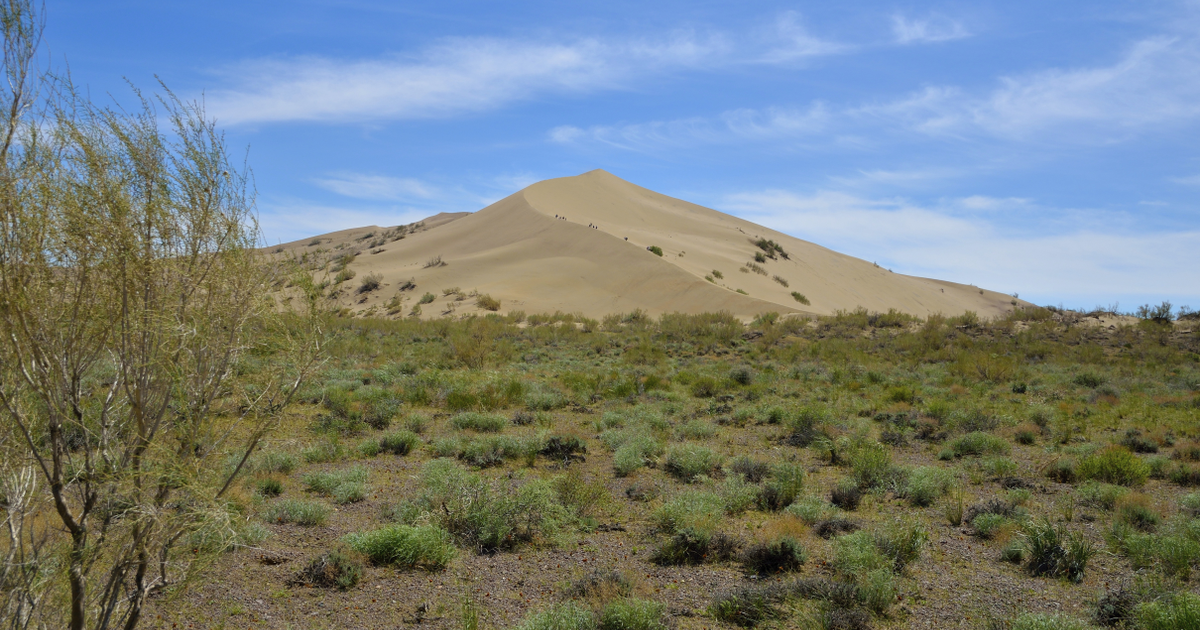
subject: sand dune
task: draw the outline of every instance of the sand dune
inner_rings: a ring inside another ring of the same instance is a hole
[[[539,182],[477,212],[436,215],[415,226],[400,240],[388,240],[397,234],[375,226],[337,232],[284,245],[283,249],[319,262],[351,252],[360,252],[350,265],[357,278],[342,283],[339,299],[354,310],[407,314],[426,291],[438,297],[421,308],[422,317],[479,312],[474,300],[442,295],[447,288],[487,294],[501,301],[500,313],[519,309],[529,313],[564,311],[595,317],[640,309],[649,313],[727,311],[745,319],[767,311],[825,314],[862,307],[875,311],[898,310],[921,316],[937,312],[951,315],[971,310],[988,317],[1012,308],[1010,296],[967,285],[897,274],[863,261],[719,212],[644,189],[598,169],[581,175]],[[369,274],[382,275],[383,285],[375,291],[358,294],[361,279]],[[769,253],[754,243],[762,238],[780,245]],[[809,304],[798,303],[792,292],[803,293]],[[440,256],[444,266],[426,266]],[[399,291],[408,280],[417,286]],[[661,257],[646,248],[661,247]]]

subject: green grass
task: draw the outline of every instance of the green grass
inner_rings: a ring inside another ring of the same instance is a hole
[[[710,476],[721,466],[723,458],[711,449],[692,444],[676,445],[667,450],[664,468],[668,473],[683,481],[688,482],[694,481],[699,475]]]
[[[959,437],[950,442],[949,448],[956,457],[990,455],[1007,455],[1011,449],[1009,443],[1002,438],[982,431],[975,431]]]
[[[1081,479],[1095,480],[1118,485],[1139,487],[1145,483],[1149,476],[1149,467],[1136,455],[1123,446],[1112,445],[1079,461],[1078,472]]]
[[[642,599],[630,598],[624,598],[609,602],[603,608],[599,616],[599,630],[667,630],[668,626],[664,621],[665,605],[657,602]]]
[[[508,426],[508,419],[501,415],[472,412],[466,412],[454,416],[451,421],[451,426],[456,429],[461,430],[469,430],[479,432],[497,433],[501,431]]]
[[[330,513],[330,508],[322,503],[312,501],[296,499],[281,499],[267,505],[262,512],[262,519],[269,523],[287,524],[292,523],[304,526],[318,526],[324,524]]]
[[[404,525],[392,525],[381,529],[347,535],[342,540],[347,546],[369,558],[373,564],[392,566],[403,569],[420,568],[432,571],[440,571],[457,555],[450,534],[440,527],[432,526],[415,527]]]
[[[597,630],[597,620],[591,610],[573,602],[565,602],[552,606],[547,609],[529,614],[521,623],[516,626],[516,630]]]

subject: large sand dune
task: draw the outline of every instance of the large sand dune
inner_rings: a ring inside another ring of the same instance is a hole
[[[644,189],[598,169],[581,175],[539,182],[477,212],[436,215],[400,240],[378,243],[385,230],[374,226],[337,232],[284,245],[283,249],[318,260],[355,251],[361,252],[349,266],[358,276],[341,284],[340,300],[355,310],[382,312],[390,302],[394,314],[407,314],[423,293],[434,293],[438,300],[422,307],[422,317],[439,317],[454,305],[454,315],[478,311],[474,299],[458,300],[442,291],[456,286],[464,293],[475,291],[501,300],[501,311],[581,313],[590,317],[641,309],[649,313],[727,311],[745,319],[767,311],[825,314],[862,307],[875,311],[897,310],[921,316],[938,312],[951,315],[970,310],[987,317],[1010,309],[1013,297],[977,287],[893,273],[869,263],[719,212]],[[754,243],[762,238],[775,242],[783,249],[757,265],[766,275],[747,266],[762,249]],[[361,278],[373,273],[383,277],[380,289],[358,294]],[[440,256],[445,265],[427,267],[430,260]],[[792,292],[803,294],[810,304],[798,303]],[[410,279],[417,287],[398,291]],[[661,257],[646,248],[661,247]],[[401,296],[402,309],[393,299]]]

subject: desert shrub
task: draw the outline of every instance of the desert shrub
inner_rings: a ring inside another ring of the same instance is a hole
[[[787,280],[778,275],[773,275],[772,278],[774,281],[786,288],[790,285]]]
[[[353,587],[361,580],[363,568],[362,562],[351,553],[339,549],[321,555],[310,562],[287,582],[292,586],[310,586],[346,590]]]
[[[681,440],[692,439],[709,439],[715,436],[717,432],[716,426],[709,422],[696,419],[684,423],[676,429],[676,437]]]
[[[634,589],[634,583],[624,573],[614,570],[597,570],[571,583],[564,591],[564,597],[572,599],[578,599],[599,600],[605,602],[615,599],[627,597],[631,595]]]
[[[498,311],[501,307],[501,301],[487,294],[482,294],[476,298],[476,306],[487,311]]]
[[[1156,455],[1146,459],[1145,462],[1147,466],[1149,477],[1152,479],[1167,479],[1169,476],[1170,458],[1160,455]]]
[[[894,523],[883,529],[878,531],[874,535],[874,543],[881,553],[891,561],[891,570],[896,573],[901,573],[907,565],[917,560],[929,539],[928,532],[919,524],[904,525],[899,523]]]
[[[579,518],[589,517],[609,500],[609,494],[603,483],[598,480],[587,481],[578,467],[572,467],[566,474],[557,476],[552,479],[551,483],[559,503],[567,508]]]
[[[1090,630],[1091,626],[1083,621],[1063,615],[1050,615],[1038,613],[1027,613],[1017,617],[1009,626],[1009,630]]]
[[[1084,372],[1075,376],[1072,380],[1073,383],[1080,386],[1091,388],[1096,388],[1102,385],[1106,382],[1103,376],[1088,372]]]
[[[1027,522],[1022,533],[1024,546],[1027,553],[1026,569],[1032,576],[1062,577],[1076,583],[1081,581],[1088,562],[1095,552],[1093,548],[1080,533],[1064,531],[1047,520]]]
[[[762,622],[778,618],[784,615],[778,604],[786,597],[786,592],[777,584],[742,587],[718,596],[708,608],[708,613],[715,619],[747,628],[753,627]]]
[[[956,457],[987,455],[1007,455],[1010,450],[1009,444],[1000,437],[980,431],[975,431],[959,437],[949,444],[950,449]]]
[[[650,560],[655,563],[666,566],[685,565],[696,565],[705,562],[719,562],[731,559],[735,556],[740,545],[739,541],[721,532],[711,533],[700,529],[686,528],[679,531],[655,551]]]
[[[762,487],[758,497],[759,506],[764,510],[771,511],[778,511],[788,507],[793,502],[803,489],[805,477],[805,471],[803,466],[799,464],[780,463],[773,467],[771,476]]]
[[[437,298],[433,293],[426,292],[418,301],[418,306],[431,303]]]
[[[1143,532],[1152,532],[1160,525],[1161,517],[1148,506],[1144,496],[1129,496],[1124,500],[1120,501],[1117,508],[1117,520]]]
[[[1134,610],[1134,614],[1138,627],[1147,630],[1171,630],[1200,627],[1200,597],[1190,592],[1177,592],[1156,601],[1151,601],[1139,604]]]
[[[454,456],[467,464],[481,468],[499,465],[508,460],[515,459],[523,459],[527,461],[533,461],[543,445],[538,437],[518,438],[502,436],[490,436],[459,442],[451,442],[452,452],[448,454],[439,454],[439,456]]]
[[[828,518],[838,511],[828,503],[819,497],[813,496],[804,496],[793,502],[794,503],[785,509],[786,513],[793,515],[810,525]]]
[[[858,523],[842,518],[828,518],[815,522],[813,528],[813,532],[823,539],[828,539],[845,534],[852,533],[860,529]]]
[[[357,273],[352,269],[347,267],[340,270],[335,276],[333,283],[336,285],[340,284],[355,277]]]
[[[663,604],[647,600],[632,598],[626,598],[613,601],[604,606],[600,614],[599,625],[599,630],[667,630],[668,626],[662,621],[666,609]]]
[[[1036,442],[1038,433],[1035,429],[1026,427],[1019,427],[1014,434],[1014,441],[1019,444],[1024,445],[1034,445]]]
[[[741,559],[743,570],[747,573],[752,575],[763,576],[796,571],[803,565],[807,558],[807,553],[801,544],[791,537],[783,537],[776,540],[758,543],[750,546],[743,553]]]
[[[402,569],[421,568],[432,571],[442,570],[456,554],[450,534],[442,528],[435,526],[422,526],[418,527],[396,524],[376,530],[351,534],[343,538],[343,542],[349,547],[369,558],[373,564],[394,566]]]
[[[663,444],[645,433],[634,437],[619,446],[614,453],[614,471],[617,477],[624,477],[645,466],[664,452]]]
[[[1121,439],[1120,444],[1135,453],[1146,453],[1148,454],[1157,453],[1159,449],[1158,443],[1154,440],[1148,437],[1143,436],[1140,430],[1131,428],[1126,431],[1125,436]]]
[[[747,456],[743,455],[735,459],[730,466],[730,471],[734,473],[742,475],[747,482],[754,483],[760,483],[769,473],[771,469],[770,465],[764,462],[754,460]]]
[[[722,515],[725,511],[725,500],[719,494],[705,491],[690,491],[681,493],[667,501],[653,513],[652,518],[659,530],[670,535],[685,529],[691,529],[710,533],[715,532],[721,522]]]
[[[731,381],[744,386],[750,385],[753,381],[755,376],[753,369],[748,366],[734,366],[729,373],[729,378]]]
[[[416,434],[410,431],[400,431],[387,434],[380,438],[379,443],[380,449],[397,455],[404,456],[408,454],[419,444],[420,440]]]
[[[336,471],[314,472],[303,475],[302,480],[307,490],[319,494],[332,495],[339,486],[350,484],[363,484],[368,478],[368,470],[360,465]]]
[[[1171,469],[1167,476],[1172,482],[1181,486],[1200,486],[1200,467],[1179,462],[1175,467]]]
[[[249,473],[270,473],[289,474],[294,471],[298,462],[294,454],[277,451],[259,451],[248,463],[247,468]]]
[[[1180,511],[1191,518],[1200,518],[1200,493],[1191,493],[1181,498],[1179,503]]]
[[[1003,515],[986,513],[976,516],[971,522],[971,524],[974,536],[986,540],[994,538],[1001,529],[1010,522]]]
[[[832,504],[844,510],[853,511],[857,509],[862,497],[862,492],[857,482],[852,479],[841,479],[831,492],[830,501]]]
[[[941,468],[932,467],[919,467],[909,471],[902,494],[913,506],[924,507],[931,505],[942,496],[949,492],[955,481],[953,474]]]
[[[897,477],[898,470],[893,466],[891,459],[891,450],[883,444],[873,443],[854,448],[849,452],[848,457],[852,476],[861,490],[867,490],[886,487]]]
[[[697,398],[711,398],[720,393],[720,383],[714,378],[707,376],[700,376],[693,381],[690,386],[690,391],[693,396]]]
[[[568,601],[553,606],[545,610],[530,614],[518,625],[516,630],[596,630],[597,624],[592,611],[573,602]]]
[[[783,440],[792,446],[807,447],[823,435],[821,425],[830,419],[830,413],[826,408],[814,406],[804,406],[783,421],[789,434]]]
[[[283,499],[269,504],[263,511],[263,518],[266,522],[283,524],[290,523],[306,526],[318,526],[323,524],[328,517],[330,510],[327,506],[321,503],[311,501],[294,499]]]
[[[723,481],[714,485],[717,493],[721,498],[725,509],[725,513],[733,516],[740,515],[761,499],[761,488],[747,482],[742,477],[734,475],[727,478]]]
[[[568,404],[568,400],[559,392],[547,389],[535,389],[526,393],[524,400],[526,407],[532,411],[549,411],[563,407]]]
[[[371,458],[377,456],[381,450],[379,440],[368,439],[360,442],[356,448],[356,450],[360,457],[367,458]]]
[[[366,498],[367,488],[366,484],[361,482],[342,483],[334,488],[331,495],[335,503],[341,505],[363,501]]]
[[[698,476],[702,475],[709,476],[720,467],[722,458],[712,450],[696,445],[685,444],[672,447],[667,451],[664,469],[670,474],[686,482],[691,482]]]
[[[278,479],[274,478],[265,478],[256,481],[255,486],[256,491],[261,495],[268,498],[276,497],[280,495],[284,490],[282,482]]]
[[[1073,459],[1060,457],[1051,462],[1046,469],[1046,476],[1052,480],[1062,483],[1075,483],[1078,479],[1077,464]]]
[[[377,273],[369,273],[360,280],[360,285],[357,291],[360,294],[371,292],[379,289],[382,285],[382,276]]]
[[[459,413],[451,419],[451,426],[458,430],[470,430],[478,432],[491,432],[493,433],[501,431],[508,425],[508,419],[501,415],[473,412]]]
[[[424,465],[421,475],[421,490],[409,509],[399,511],[410,516],[417,515],[443,528],[462,544],[473,547],[482,552],[508,548],[539,538],[553,539],[575,523],[575,519],[565,507],[559,503],[552,483],[540,480],[527,481],[515,487],[505,485],[497,486],[477,474],[463,469],[450,460],[438,459]]]
[[[664,255],[661,247],[654,245],[647,247],[647,251],[649,251],[654,254],[660,257]]]
[[[313,464],[334,462],[344,457],[345,452],[339,441],[334,440],[325,440],[306,448],[301,451],[301,457],[307,463]]]
[[[803,294],[799,292],[793,291],[791,294],[794,299],[798,302],[804,305],[811,305],[810,300]]]
[[[1135,455],[1126,448],[1118,445],[1112,445],[1079,461],[1078,472],[1081,479],[1091,479],[1126,486],[1140,486],[1145,483],[1149,475],[1148,467]]]

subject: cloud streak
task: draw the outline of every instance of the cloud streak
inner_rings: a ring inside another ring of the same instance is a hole
[[[918,43],[933,43],[965,38],[972,36],[961,23],[943,16],[935,14],[923,19],[910,18],[897,14],[892,17],[892,28],[896,43],[903,45]]]
[[[410,199],[429,199],[438,194],[437,189],[415,178],[401,178],[368,174],[340,173],[317,179],[313,182],[319,186],[340,195],[353,198],[367,200],[396,201]]]
[[[777,190],[728,195],[717,208],[834,249],[888,266],[905,273],[947,279],[1031,297],[1058,300],[1090,295],[1164,297],[1195,300],[1200,298],[1200,285],[1193,271],[1200,263],[1200,231],[1121,233],[1106,230],[1100,222],[1073,226],[1055,233],[1034,235],[1008,233],[996,224],[1009,216],[1003,209],[1028,206],[1028,200],[972,197],[945,200],[941,206],[924,206],[896,198],[871,199],[834,191],[821,191],[806,195]]]

